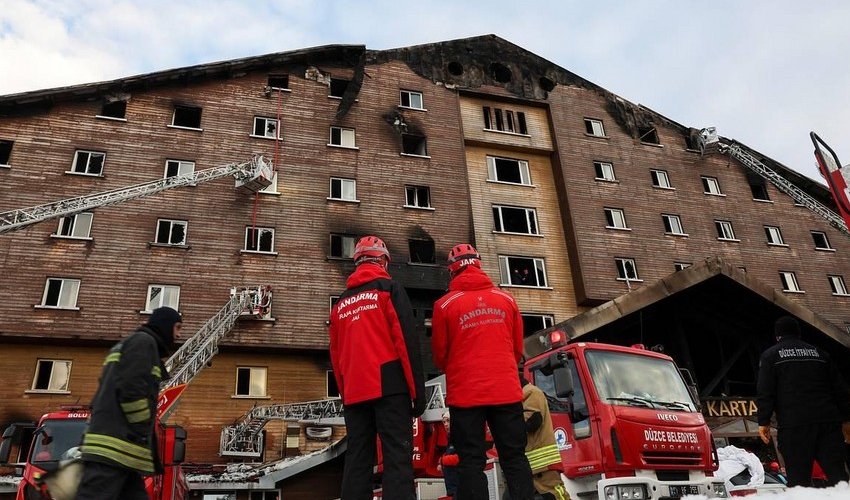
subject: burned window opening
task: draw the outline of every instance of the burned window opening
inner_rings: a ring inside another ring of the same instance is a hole
[[[435,256],[435,245],[433,240],[423,240],[411,239],[409,242],[410,263],[432,264],[436,263]]]
[[[651,126],[649,127],[638,127],[638,133],[640,142],[651,144],[660,144],[656,128]]]
[[[427,141],[426,137],[412,134],[402,134],[402,151],[404,154],[420,156],[427,156]]]
[[[462,64],[456,61],[451,61],[447,67],[448,71],[451,75],[458,76],[462,75],[464,72],[464,68]]]
[[[189,106],[175,105],[174,110],[172,125],[178,127],[194,128],[197,129],[201,128],[201,118],[202,108]]]
[[[546,77],[539,77],[538,83],[543,90],[547,92],[551,92],[555,87],[555,82]]]
[[[127,102],[122,100],[123,101],[116,101],[104,103],[98,116],[120,119],[126,119],[126,108]]]
[[[269,75],[268,78],[267,85],[270,89],[275,90],[280,90],[289,89],[289,74],[283,74],[281,75]]]
[[[0,140],[0,165],[9,165],[12,149],[14,142],[6,140]]]
[[[539,258],[525,257],[500,256],[500,268],[501,284],[505,285],[516,286],[547,287],[547,281],[544,260]]]
[[[332,78],[331,79],[329,87],[329,96],[334,97],[342,98],[346,91],[351,81],[346,79]]]
[[[330,236],[330,251],[329,256],[336,258],[352,258],[354,254],[354,250],[357,238],[357,236],[348,234],[342,234],[332,233]]]
[[[500,83],[509,83],[512,79],[512,74],[510,69],[506,66],[497,62],[495,62],[490,65],[490,71],[492,78],[496,81]]]

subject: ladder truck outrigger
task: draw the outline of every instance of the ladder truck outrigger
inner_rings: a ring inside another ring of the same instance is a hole
[[[164,472],[160,475],[148,477],[145,482],[149,497],[153,500],[181,500],[187,496],[188,488],[181,467],[185,454],[186,432],[181,426],[165,424],[182,392],[218,352],[219,346],[240,318],[263,318],[269,314],[272,300],[271,286],[231,287],[229,301],[214,315],[165,362],[170,378],[162,383],[158,404],[155,431]],[[24,423],[13,424],[4,431],[0,445],[0,463],[8,464],[13,445],[19,442],[19,454],[26,457],[24,464],[13,464],[23,468],[16,500],[51,499],[44,477],[59,469],[60,463],[76,454],[90,414],[89,407],[74,405],[43,415],[36,424]],[[146,196],[177,187],[192,185],[228,176],[236,177],[236,188],[247,193],[256,193],[269,185],[273,175],[272,166],[259,155],[247,162],[230,164],[105,192],[68,199],[18,210],[0,213],[0,233],[18,230],[36,223]],[[22,430],[34,428],[29,446],[21,442]]]

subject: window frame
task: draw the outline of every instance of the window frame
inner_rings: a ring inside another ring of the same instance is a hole
[[[423,92],[404,89],[400,89],[399,99],[399,103],[398,107],[405,109],[417,110],[422,111],[427,111],[424,105],[424,97]],[[421,106],[419,107],[413,106],[411,96],[413,95],[418,95]],[[404,97],[406,93],[408,96],[408,105],[404,105]]]
[[[526,317],[532,318],[530,317],[538,318],[542,319],[543,326],[543,330],[550,327],[554,326],[555,322],[553,314],[538,313],[521,313],[521,316],[524,321]],[[524,338],[528,338],[533,332],[526,334],[524,330],[523,334]],[[523,328],[525,326],[523,321]]]
[[[829,241],[828,236],[825,231],[810,230],[810,233],[813,239],[814,249],[818,251],[829,251],[834,252],[837,250],[833,247],[832,247]],[[818,235],[822,236],[825,246],[818,246],[818,242],[816,236],[814,235]]]
[[[93,239],[91,236],[91,230],[93,223],[93,212],[81,212],[68,216],[60,217],[58,221],[56,232],[50,235],[53,238],[83,240],[91,241]],[[77,231],[79,219],[80,216],[88,216],[87,228],[85,236],[73,235]],[[69,234],[62,234],[63,230],[63,223],[69,219],[73,219],[70,223]]]
[[[41,303],[36,307],[41,308],[67,310],[79,310],[77,304],[79,296],[79,290],[81,286],[81,280],[74,278],[48,277],[46,280]],[[57,298],[57,302],[55,305],[47,304],[48,293],[50,289],[50,281],[60,281],[60,286]],[[67,283],[75,283],[72,305],[61,305],[63,301],[62,299],[66,284]]]
[[[722,241],[737,242],[741,241],[735,237],[734,229],[732,223],[732,221],[723,219],[715,219],[714,222],[717,236],[717,240]],[[728,233],[732,236],[730,237],[725,236],[726,232],[725,229],[728,227]],[[722,227],[724,230],[721,230]]]
[[[179,311],[179,306],[181,289],[181,285],[160,284],[154,283],[148,285],[146,298],[145,301],[145,309],[139,312],[146,314],[150,314],[157,308],[166,306]],[[151,295],[154,288],[161,288],[162,290],[159,296],[159,303],[156,307],[152,308],[149,307],[152,299]],[[176,299],[174,304],[163,304],[167,289],[172,291],[176,290]]]
[[[37,358],[32,382],[29,389],[25,391],[26,393],[59,394],[70,394],[70,382],[71,372],[73,364],[73,360],[63,359],[41,358]],[[67,366],[67,378],[64,387],[60,388],[51,388],[54,377],[56,363],[65,363]],[[39,377],[42,362],[50,362],[50,374],[48,378],[48,387],[43,389],[36,387]]]
[[[603,120],[592,118],[584,117],[585,135],[591,137],[597,137],[606,138],[608,137],[605,132],[604,124]]]
[[[784,242],[784,238],[782,236],[780,226],[764,225],[764,230],[766,235],[767,245],[772,246],[789,247],[789,245]]]
[[[0,161],[0,168],[11,168],[11,159],[15,141],[4,139],[0,139],[0,153],[5,157],[5,161]],[[6,150],[4,153],[4,148]]]
[[[261,194],[272,195],[278,195],[282,194],[278,190],[278,170],[275,169],[273,172],[273,176],[270,184],[258,192]]]
[[[102,103],[101,107],[100,112],[95,115],[95,118],[123,122],[127,121],[126,115],[128,100],[114,100],[116,101]],[[123,104],[121,116],[115,116],[112,114],[107,114],[107,107],[115,105],[119,103]]]
[[[168,127],[188,130],[201,131],[203,130],[202,126],[202,115],[203,108],[199,106],[183,105],[174,105],[171,123]],[[178,110],[198,110],[198,116],[197,120],[198,126],[196,127],[185,125],[180,125],[176,124]]]
[[[348,149],[359,149],[356,145],[356,133],[354,128],[335,126],[330,126],[329,133],[329,140],[326,146]],[[339,130],[339,143],[334,143],[334,132]],[[344,140],[346,136],[345,132],[350,132],[350,144],[346,144],[347,140]]]
[[[523,207],[497,204],[492,204],[491,206],[494,218],[494,233],[514,235],[533,236],[541,236],[536,210],[536,208]],[[505,229],[503,209],[516,210],[521,210],[525,212],[526,224],[529,232],[520,232],[506,231]],[[498,212],[498,219],[496,219],[496,212]]]
[[[268,367],[256,366],[237,366],[236,368],[234,389],[232,398],[257,399],[268,399]],[[251,389],[253,378],[252,374],[256,372],[263,374],[262,388],[263,392],[262,394],[251,394]],[[239,394],[239,374],[240,370],[248,370],[248,394]]]
[[[528,161],[515,158],[487,155],[485,160],[487,168],[487,182],[491,182],[519,186],[535,186],[532,182],[530,165]],[[497,161],[516,162],[520,183],[498,179],[498,166]],[[521,182],[526,179],[528,182]]]
[[[627,257],[614,257],[617,274],[616,281],[633,282],[644,282],[640,277],[636,266],[636,262],[635,258]],[[635,278],[628,277],[628,273],[626,267],[625,267],[627,263],[631,263]]]
[[[195,172],[196,164],[194,161],[186,160],[170,159],[166,159],[163,177],[165,179],[182,175],[193,173]],[[177,172],[175,175],[168,176],[169,168],[173,165],[171,164],[176,164]],[[181,173],[181,170],[184,170],[184,167],[188,167],[189,171]]]
[[[269,90],[274,91],[278,91],[291,92],[291,88],[289,86],[289,76],[291,76],[288,73],[284,74],[267,74],[267,86]],[[286,81],[286,87],[279,87],[272,84],[272,78],[284,78]]]
[[[336,386],[336,380],[334,375],[334,371],[331,369],[326,371],[326,388],[325,395],[326,393],[325,399],[340,399],[341,395],[337,386],[337,392],[335,396],[330,395],[330,382],[333,381]]]
[[[329,235],[328,259],[338,259],[351,260],[353,257],[358,237],[359,236],[347,233],[337,233],[331,232]],[[340,247],[343,251],[343,255],[333,255],[334,241],[335,237],[340,239]],[[344,243],[346,238],[350,238],[352,242],[351,249],[351,255],[344,255],[344,251],[345,247]]]
[[[675,190],[675,187],[673,187],[667,170],[659,169],[650,169],[651,181],[652,187],[658,189],[671,190]],[[662,178],[667,185],[663,185],[660,181]]]
[[[706,195],[725,197],[726,196],[722,191],[717,177],[709,176],[705,175],[701,175],[700,178],[704,191],[702,192]],[[714,191],[716,188],[716,192]]]
[[[544,289],[553,289],[549,284],[547,270],[546,272],[545,258],[523,256],[517,255],[499,255],[500,280],[499,287],[514,287]],[[542,272],[544,283],[536,285],[531,285],[513,284],[510,263],[510,259],[517,259],[530,260],[535,271],[535,281],[539,281],[539,272]],[[507,283],[505,280],[507,277]]]
[[[595,177],[594,179],[598,181],[611,182],[616,182],[617,180],[615,172],[613,163],[609,162],[597,161],[593,161]],[[610,172],[610,178],[606,176]],[[600,177],[600,173],[602,174]]]
[[[330,177],[329,184],[329,195],[326,200],[358,203],[361,201],[357,197],[357,180],[352,178]],[[347,198],[343,197],[345,192],[344,186],[349,182],[353,187],[353,198]],[[339,181],[340,185],[339,188],[340,196],[339,198],[333,197],[333,187],[334,181]]]
[[[258,115],[254,115],[252,123],[252,128],[249,137],[256,138],[274,140],[279,140],[283,139],[281,132],[281,126],[279,118]],[[272,135],[268,135],[268,125],[271,121],[275,126],[275,130],[276,134]],[[256,133],[259,120],[262,120],[263,126],[264,134],[260,135]]]
[[[66,174],[87,176],[92,177],[104,177],[105,164],[107,153],[104,151],[99,151],[80,149],[76,149],[72,163],[71,170],[65,172]],[[89,169],[91,165],[91,160],[93,155],[97,155],[101,157],[100,171],[97,173],[89,173]],[[86,154],[87,156],[85,171],[77,171],[78,162],[81,154]]]
[[[432,266],[437,265],[436,245],[434,240],[425,238],[408,238],[408,265],[427,266]],[[424,261],[413,261],[413,246],[414,242],[419,242],[431,245],[431,254],[433,258],[432,262]]]
[[[427,136],[419,134],[401,133],[402,149],[399,155],[403,156],[425,158],[431,158],[428,152],[428,145]],[[408,152],[410,149],[405,145],[409,145],[411,143],[405,138],[418,138],[417,143],[417,147],[412,149],[420,152]]]
[[[631,229],[628,225],[625,214],[624,209],[612,207],[603,207],[603,210],[606,223],[605,227],[606,229],[631,231]],[[615,214],[619,214],[622,226],[617,225],[618,220]]]
[[[275,228],[266,226],[246,226],[244,234],[243,247],[240,251],[242,253],[246,253],[272,255],[277,255],[275,248]],[[260,241],[261,243],[263,233],[271,232],[271,244],[269,250],[261,250]],[[256,244],[256,249],[249,249],[249,235],[253,230],[257,231]]]
[[[188,221],[172,219],[158,218],[157,220],[154,243],[158,245],[179,247],[187,245],[188,237]],[[175,225],[183,225],[183,239],[181,243],[172,243],[171,241],[173,233],[173,229]],[[159,241],[160,229],[160,223],[169,223],[168,238],[169,242],[163,242]]]
[[[846,284],[842,275],[834,275],[831,274],[827,275],[831,290],[833,296],[850,296],[848,292]]]
[[[758,184],[751,183],[749,184],[751,191],[753,201],[765,203],[773,203],[773,200],[771,200],[768,189],[766,183]],[[762,198],[758,197],[756,190],[759,189],[761,194],[765,197]]]
[[[675,214],[668,214],[662,213],[661,216],[665,231],[665,235],[687,237],[690,235],[684,231],[683,224],[679,215]],[[673,222],[674,220],[678,226],[678,232],[676,231]]]
[[[405,199],[403,207],[406,208],[412,208],[424,210],[435,210],[431,205],[430,186],[412,185],[405,185]],[[420,204],[420,190],[424,190],[426,198],[424,205]],[[413,191],[413,198],[414,204],[409,204],[410,198],[409,193]]]
[[[682,262],[676,261],[678,262],[674,262],[674,268],[675,272],[677,272],[688,268],[692,266],[694,264],[692,263],[686,262]]]
[[[780,281],[782,285],[782,291],[788,293],[805,293],[805,291],[800,287],[799,282],[796,277],[796,273],[789,271],[781,271],[780,269],[779,273],[780,277]],[[793,285],[793,288],[792,288],[788,285]]]

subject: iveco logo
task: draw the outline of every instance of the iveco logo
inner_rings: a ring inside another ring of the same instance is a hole
[[[678,416],[673,414],[659,414],[661,413],[657,414],[658,419],[664,421],[678,421]]]

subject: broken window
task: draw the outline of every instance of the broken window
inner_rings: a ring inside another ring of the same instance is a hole
[[[508,110],[503,110],[499,108],[491,108],[485,105],[482,110],[484,121],[484,129],[527,135],[527,125],[524,112]]]
[[[174,177],[176,176],[193,173],[195,169],[195,162],[191,161],[177,160],[167,160],[165,168],[164,178]]]
[[[266,253],[274,253],[274,229],[265,227],[252,227],[248,226],[245,231],[245,244],[243,251],[249,252]]]
[[[281,74],[279,75],[269,75],[267,85],[272,90],[289,90],[289,75],[285,74]]]
[[[56,392],[66,392],[68,388],[72,361],[68,360],[54,360],[38,359],[34,378],[31,389],[35,391]]]
[[[737,241],[733,229],[731,221],[719,220],[714,220],[718,239],[721,240]]]
[[[427,142],[426,138],[427,137],[409,134],[402,134],[402,150],[403,154],[419,156],[427,156]]]
[[[717,195],[723,195],[719,185],[719,181],[714,177],[705,176],[701,176],[701,180],[703,185],[704,190],[704,194]]]
[[[187,235],[187,228],[188,224],[186,221],[159,219],[157,222],[157,230],[155,240],[156,243],[170,245],[186,245]]]
[[[800,288],[794,272],[784,272],[780,271],[779,273],[782,285],[782,290],[786,292],[800,292],[804,291]]]
[[[616,180],[614,172],[614,168],[612,164],[607,162],[593,162],[594,166],[595,174],[595,179],[597,180],[612,181]]]
[[[326,370],[326,398],[338,398],[341,396],[337,384],[335,376],[332,370]]]
[[[600,137],[605,137],[605,133],[602,120],[586,118],[584,120],[587,135],[590,135]]]
[[[423,186],[405,186],[405,207],[426,208],[430,208],[430,192],[429,187]]]
[[[663,170],[651,170],[652,186],[664,189],[673,189],[670,183],[668,173]]]
[[[676,271],[680,271],[685,269],[691,266],[692,264],[693,263],[681,262],[674,262],[674,270]]]
[[[494,220],[495,231],[500,232],[536,235],[539,234],[537,226],[536,210],[532,208],[524,208],[494,205],[492,208]]]
[[[117,119],[125,119],[126,115],[126,108],[127,102],[122,100],[104,103],[98,116]]]
[[[80,280],[67,278],[48,278],[46,284],[41,305],[45,307],[64,308],[76,308],[77,297],[80,285]]]
[[[847,289],[843,277],[839,275],[829,275],[828,277],[833,296],[834,295],[839,295],[844,296],[848,295]]]
[[[514,132],[515,131],[515,127],[514,112],[509,110],[505,112],[506,116],[506,130],[510,132]]]
[[[420,92],[405,90],[400,90],[400,106],[402,107],[414,109],[424,110],[423,96],[424,95]]]
[[[279,122],[276,118],[264,117],[254,117],[253,132],[251,136],[275,139],[280,139]]]
[[[180,286],[173,285],[153,284],[148,286],[148,290],[145,312],[149,313],[160,307],[169,307],[179,311],[179,302]]]
[[[332,178],[330,180],[330,194],[329,199],[333,200],[356,201],[356,182],[354,179]]]
[[[500,266],[500,283],[504,285],[514,286],[547,287],[547,281],[544,260],[539,258],[512,256],[499,256]]]
[[[481,109],[483,110],[484,126],[485,129],[492,129],[491,111],[490,107],[485,106]]]
[[[522,315],[524,337],[527,337],[536,332],[550,327],[554,325],[554,319],[552,315],[544,314],[527,314],[523,313]]]
[[[628,281],[639,281],[640,279],[636,267],[635,260],[632,258],[615,258],[615,262],[617,269],[617,280]]]
[[[823,232],[817,231],[810,231],[813,238],[815,249],[822,250],[833,250],[829,243],[827,235]]]
[[[355,129],[336,127],[330,127],[330,140],[329,145],[351,148],[355,148]]]
[[[280,194],[278,191],[278,172],[274,171],[270,184],[258,192],[268,194]]]
[[[428,240],[412,239],[408,241],[409,245],[410,263],[419,263],[432,264],[436,263],[435,256],[435,245],[433,240]]]
[[[197,129],[201,129],[201,116],[202,108],[198,107],[175,105],[173,115],[172,126]]]
[[[523,160],[486,156],[488,171],[488,180],[498,182],[527,185],[531,185],[529,167],[528,162]]]
[[[656,145],[660,144],[656,128],[654,127],[638,127],[638,134],[640,142],[648,144],[654,144]]]
[[[70,238],[89,238],[93,215],[92,213],[86,212],[60,218],[55,236]]]
[[[676,215],[668,214],[662,214],[662,217],[665,230],[665,233],[675,235],[679,235],[683,236],[687,234],[683,230],[682,222],[681,221],[680,216]]]
[[[10,160],[13,143],[13,141],[5,140],[0,140],[0,166],[10,166]]]
[[[494,108],[494,112],[496,129],[500,131],[504,131],[504,122],[502,112],[502,110],[498,108]]]
[[[331,233],[330,238],[330,251],[329,256],[336,258],[352,258],[354,254],[354,249],[357,241],[357,237],[353,235]]]
[[[766,201],[770,201],[765,179],[760,176],[752,175],[748,174],[747,177],[752,194],[753,200]]]
[[[517,112],[516,115],[517,115],[518,131],[519,134],[528,135],[528,131],[524,112]]]
[[[330,92],[329,96],[333,97],[342,98],[342,97],[347,89],[350,82],[350,80],[344,79],[335,78],[331,78],[330,87]]]
[[[267,368],[263,367],[237,367],[235,396],[252,397],[266,397]]]
[[[623,209],[615,208],[604,208],[604,212],[606,221],[606,228],[611,229],[628,229]]]
[[[101,152],[78,150],[75,153],[74,161],[72,166],[71,173],[86,175],[94,175],[98,176],[102,175],[105,158],[105,153]]]
[[[785,245],[781,233],[780,228],[776,226],[764,226],[765,231],[767,239],[767,243],[770,245]]]

